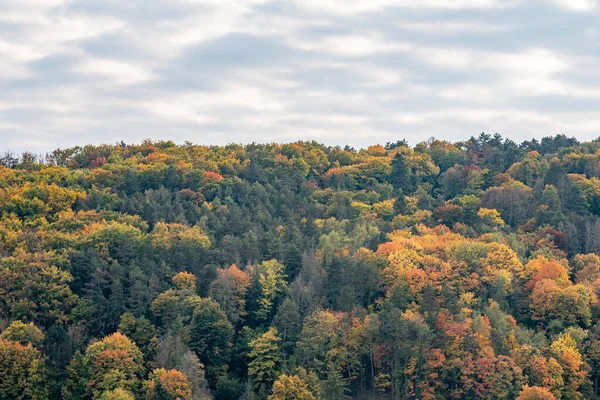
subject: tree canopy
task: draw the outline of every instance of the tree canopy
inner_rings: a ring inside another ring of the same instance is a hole
[[[434,139],[411,146],[404,140],[358,149],[307,142],[210,146],[147,140],[138,144],[92,145],[57,150],[38,158],[31,155],[0,157],[0,399],[229,399],[270,400],[395,399],[600,399],[600,140],[583,143],[563,135],[517,143],[497,135],[483,135],[454,143]]]

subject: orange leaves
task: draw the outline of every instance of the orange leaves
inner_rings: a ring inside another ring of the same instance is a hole
[[[584,326],[588,326],[591,319],[591,314],[590,305],[595,300],[595,296],[587,289],[582,285],[571,285],[564,287],[559,286],[555,281],[548,279],[543,279],[536,284],[531,296],[531,301],[530,306],[532,310],[532,318],[535,320],[546,320],[559,319],[570,325],[580,324]]]
[[[534,386],[531,387],[527,385],[525,385],[516,400],[556,400],[556,397],[548,389],[540,387]]]
[[[105,372],[115,368],[122,369],[129,369],[133,366],[135,369],[134,359],[125,349],[113,349],[109,348],[102,351],[97,354],[93,361],[91,373],[96,374]]]
[[[101,341],[89,345],[86,351],[84,359],[85,372],[90,377],[86,385],[88,393],[98,394],[108,390],[119,388],[136,391],[140,383],[139,379],[144,374],[143,359],[142,353],[135,344],[124,335],[116,331],[115,333],[106,337]]]
[[[42,400],[47,399],[46,379],[43,359],[39,351],[29,344],[25,346],[19,343],[6,340],[0,338],[0,393],[3,398],[12,399],[23,399]]]
[[[559,263],[547,261],[543,262],[539,265],[540,261],[545,260],[544,256],[539,256],[537,260],[533,262],[537,270],[535,274],[526,285],[530,290],[534,288],[537,283],[543,279],[553,280],[558,286],[566,286],[570,284],[567,268]]]
[[[569,325],[580,324],[587,327],[591,319],[591,304],[597,301],[592,289],[581,284],[573,285],[569,279],[569,272],[565,262],[550,261],[541,255],[527,263],[522,277],[527,280],[526,287],[532,291],[530,299],[530,307],[532,311],[532,319],[540,321],[548,321],[553,318],[558,319]],[[589,267],[591,276],[595,275],[593,263]],[[585,281],[583,273],[580,278]]]
[[[163,163],[167,161],[168,157],[168,155],[163,153],[157,152],[156,151],[149,154],[145,157],[143,161],[148,164],[152,164]]]
[[[372,145],[367,148],[367,152],[371,155],[376,156],[385,156],[387,152],[383,145]]]
[[[379,246],[376,255],[387,259],[387,266],[382,270],[389,290],[393,289],[399,282],[406,281],[415,293],[419,293],[424,286],[430,285],[440,291],[444,285],[454,288],[459,296],[465,292],[480,288],[484,285],[495,287],[501,285],[506,292],[511,292],[514,280],[523,275],[523,267],[515,252],[506,245],[494,242],[486,242],[469,239],[450,231],[447,227],[441,226],[430,229],[420,226],[417,234],[412,234],[407,231],[395,231],[389,235],[390,241]]]
[[[163,399],[165,393],[169,400],[186,400],[192,398],[192,386],[187,376],[181,372],[175,369],[167,370],[160,368],[151,372],[147,386],[146,398],[149,400],[157,399]]]
[[[107,161],[105,157],[99,156],[90,163],[90,169],[93,169],[100,168],[105,165]]]
[[[204,184],[208,183],[217,182],[223,180],[223,176],[219,173],[214,171],[205,171],[204,173],[203,182]]]
[[[248,273],[237,268],[236,264],[232,264],[229,268],[218,270],[218,278],[210,284],[210,296],[219,303],[227,315],[231,323],[235,324],[246,315],[245,306],[245,298],[250,282],[250,277]]]
[[[576,274],[576,283],[592,283],[600,278],[600,257],[594,254],[577,254],[572,261],[573,270]]]

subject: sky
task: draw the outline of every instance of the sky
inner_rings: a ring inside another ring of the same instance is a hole
[[[134,143],[149,138],[206,144],[311,141],[360,147],[405,138],[412,144],[434,137],[448,141],[464,140],[481,132],[498,133],[517,141],[563,133],[586,141],[600,136],[600,0],[102,0],[0,0],[0,150],[41,152],[78,145],[123,142]]]

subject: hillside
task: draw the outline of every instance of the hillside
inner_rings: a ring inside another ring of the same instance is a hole
[[[0,158],[0,399],[324,399],[600,399],[600,145],[600,141],[584,143],[562,135],[520,143],[484,134],[456,144],[432,139],[410,148],[404,140],[359,150],[309,142],[215,146],[177,145],[168,141],[78,147],[54,151],[41,158],[28,153]]]

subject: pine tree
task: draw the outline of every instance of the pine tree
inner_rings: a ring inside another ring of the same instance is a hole
[[[394,188],[402,190],[405,193],[411,193],[412,189],[411,177],[410,170],[406,164],[405,157],[400,150],[395,156],[392,162],[392,170],[391,177],[390,181]]]

